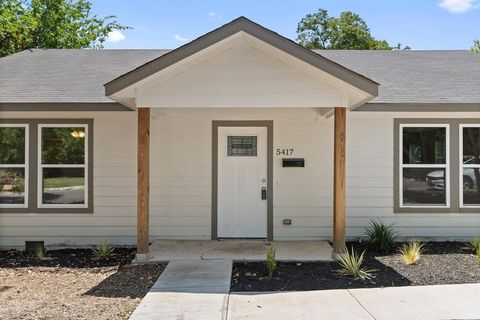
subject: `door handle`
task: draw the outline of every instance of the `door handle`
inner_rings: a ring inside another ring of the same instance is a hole
[[[266,187],[262,187],[261,192],[261,198],[262,200],[266,200],[267,198],[267,191]]]

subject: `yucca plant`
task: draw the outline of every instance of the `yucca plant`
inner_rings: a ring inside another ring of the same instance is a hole
[[[369,246],[373,248],[374,250],[386,253],[390,252],[397,238],[399,233],[395,229],[394,224],[385,224],[382,220],[378,219],[379,220],[370,220],[369,226],[365,228],[365,237]]]
[[[114,250],[114,248],[106,241],[102,241],[100,244],[92,249],[92,254],[93,252],[94,257],[99,258],[104,258],[109,256]]]
[[[480,269],[480,250],[477,250],[476,253],[476,257],[477,263]]]
[[[43,247],[38,247],[35,251],[35,255],[37,259],[41,260],[45,260],[47,257],[45,248],[42,246]]]
[[[363,251],[359,257],[352,247],[352,248],[350,253],[347,248],[338,258],[337,262],[340,266],[340,269],[336,270],[338,274],[344,276],[350,276],[355,279],[359,279],[365,281],[374,278],[376,270],[372,269],[363,269],[362,267],[365,251]]]
[[[472,250],[476,252],[479,252],[480,250],[480,236],[478,236],[473,238],[466,244],[465,249]]]
[[[415,264],[420,258],[423,251],[423,247],[424,245],[419,242],[415,241],[411,241],[403,245],[401,249],[399,250],[405,264],[410,265]]]
[[[276,251],[274,247],[271,247],[267,250],[266,255],[266,259],[265,264],[267,272],[268,277],[272,277],[272,276],[275,271],[277,267],[276,255]]]

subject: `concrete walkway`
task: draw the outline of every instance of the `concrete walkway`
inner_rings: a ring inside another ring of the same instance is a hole
[[[148,320],[152,319],[239,320],[255,319],[260,320],[274,319],[278,320],[297,319],[308,320],[312,319],[347,320],[355,319],[364,320],[384,320],[417,319],[427,320],[450,319],[480,319],[480,284],[449,285],[366,289],[255,293],[229,293],[231,261],[181,261],[171,262],[152,289],[143,300],[130,319],[132,320],[143,319]]]
[[[278,261],[332,261],[332,248],[327,241],[278,241],[244,240],[206,240],[202,241],[184,240],[155,240],[149,248],[150,256],[149,262],[166,262],[176,260],[197,260],[226,259],[236,261],[264,261],[267,249],[272,245],[276,250],[276,257]]]
[[[345,320],[357,319],[362,320],[390,320],[413,319],[431,320],[448,319],[480,319],[480,284],[467,284],[463,285],[448,285],[386,288],[314,291],[300,292],[257,293],[248,294],[232,293],[229,298],[228,313],[228,319],[235,320],[254,319],[259,320],[274,319],[278,320],[297,319],[307,320],[314,319]]]
[[[129,320],[151,320],[155,319],[172,320],[207,319],[205,320],[225,319],[230,288],[232,265],[232,260],[212,260],[206,261],[196,260],[194,261],[173,261],[169,263],[159,278],[131,316]]]

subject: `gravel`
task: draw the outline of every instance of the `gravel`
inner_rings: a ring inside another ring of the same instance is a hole
[[[278,267],[272,278],[266,277],[264,263],[235,263],[232,275],[232,291],[236,292],[249,291],[289,291],[335,289],[425,285],[475,283],[480,283],[480,268],[472,251],[463,249],[464,244],[456,242],[434,242],[425,244],[425,251],[416,265],[405,265],[398,253],[399,243],[391,254],[382,254],[366,250],[363,266],[366,269],[375,269],[375,278],[369,281],[356,280],[352,278],[337,275],[338,264],[334,262],[291,263],[278,263]],[[355,243],[349,243],[348,248],[354,247],[358,253],[366,249],[365,244]]]
[[[165,265],[145,265],[139,266],[129,264],[134,255],[134,249],[121,249],[117,248],[109,258],[99,259],[93,257],[90,250],[65,250],[49,251],[44,259],[37,258],[32,254],[16,251],[0,251],[0,320],[23,319],[29,320],[66,319],[88,319],[93,320],[102,319],[127,319],[162,272]]]

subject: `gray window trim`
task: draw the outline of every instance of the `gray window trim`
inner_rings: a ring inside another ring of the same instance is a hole
[[[460,124],[480,124],[480,119],[469,119],[435,118],[398,118],[394,120],[394,213],[480,213],[480,208],[460,208],[460,180],[459,176],[461,168],[460,167],[459,154],[460,150],[459,145],[459,130]],[[450,144],[449,149],[450,177],[450,207],[434,208],[404,208],[400,207],[400,183],[399,179],[400,161],[399,145],[400,137],[400,124],[448,124],[450,128],[449,133]]]
[[[11,124],[29,124],[29,165],[28,176],[29,180],[28,189],[28,208],[0,208],[0,213],[86,213],[90,214],[93,213],[93,140],[94,132],[93,119],[9,119],[0,119],[0,123]],[[88,203],[86,208],[38,208],[37,204],[38,168],[38,126],[41,124],[74,124],[88,125],[88,136],[87,134],[88,143]]]

